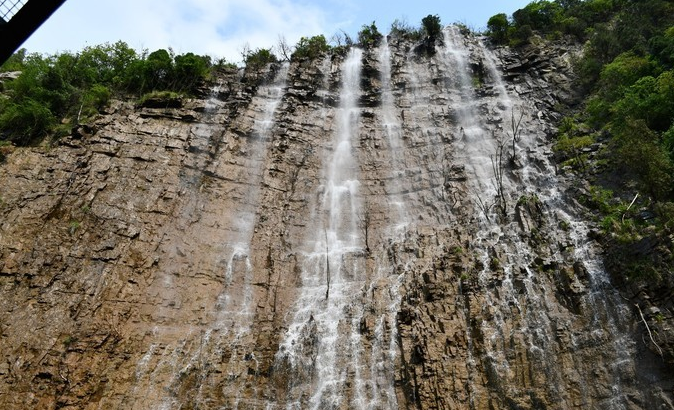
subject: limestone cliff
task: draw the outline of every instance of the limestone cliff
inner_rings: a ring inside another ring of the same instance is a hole
[[[530,50],[489,49],[482,40],[449,26],[440,42],[420,53],[410,41],[392,38],[373,48],[269,67],[257,77],[224,71],[203,92],[203,98],[185,99],[175,108],[138,107],[129,101],[114,101],[93,123],[79,125],[54,148],[16,149],[0,167],[0,288],[0,404],[7,409],[279,409],[283,408],[370,409],[656,409],[673,407],[671,296],[653,300],[646,289],[617,291],[603,268],[601,252],[589,237],[582,210],[565,192],[574,183],[558,173],[550,149],[560,106],[574,102],[570,67],[571,47],[546,45]],[[647,331],[658,327],[655,341]]]

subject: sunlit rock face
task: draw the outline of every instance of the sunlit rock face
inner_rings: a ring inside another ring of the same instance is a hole
[[[16,150],[0,168],[2,218],[0,228],[0,405],[7,409],[417,409],[672,409],[672,365],[656,355],[638,311],[613,288],[580,210],[565,193],[573,182],[558,176],[550,147],[560,107],[575,101],[570,75],[571,50],[549,45],[524,54],[488,47],[483,40],[448,26],[441,37],[421,47],[393,37],[368,50],[353,48],[341,55],[267,67],[258,80],[222,72],[199,98],[183,101],[181,108],[138,108],[130,102],[114,101],[94,123],[78,127],[55,148]]]

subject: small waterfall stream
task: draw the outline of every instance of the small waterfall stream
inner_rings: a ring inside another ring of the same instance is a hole
[[[289,64],[284,62],[279,68],[273,81],[260,87],[257,95],[252,104],[260,114],[255,119],[247,148],[245,169],[249,172],[244,181],[247,188],[244,193],[243,203],[246,205],[233,213],[234,236],[226,245],[226,268],[224,272],[224,280],[225,288],[218,300],[218,319],[215,327],[224,330],[230,326],[239,326],[233,332],[240,335],[247,332],[252,318],[252,283],[253,275],[250,257],[250,245],[254,227],[265,160],[270,143],[274,124],[274,114],[284,94]],[[239,282],[238,291],[233,293],[228,290],[235,281]]]
[[[253,324],[254,316],[253,284],[254,274],[250,249],[258,207],[262,179],[265,168],[265,161],[269,148],[275,123],[274,118],[278,107],[284,95],[289,67],[289,63],[283,63],[274,74],[273,80],[259,87],[257,95],[252,104],[261,115],[255,117],[246,154],[246,168],[249,172],[244,183],[249,186],[245,192],[243,202],[244,206],[233,213],[235,238],[226,244],[229,256],[224,274],[224,288],[217,301],[217,316],[213,329],[221,340],[215,350],[216,354],[223,356],[230,351],[230,363],[255,360],[255,356],[249,352],[247,344],[255,336],[250,334],[250,329]],[[234,401],[234,408],[238,408],[240,397],[238,393]]]
[[[181,408],[171,393],[180,383],[180,379],[192,373],[198,372],[199,386],[194,393],[194,402],[207,404],[211,399],[202,396],[202,389],[217,381],[208,372],[212,367],[209,361],[227,354],[232,367],[236,367],[235,362],[247,360],[245,345],[253,318],[253,267],[250,260],[250,242],[252,238],[264,161],[268,151],[274,123],[273,118],[284,93],[289,64],[281,64],[272,81],[259,87],[258,96],[251,102],[257,114],[254,119],[249,141],[241,146],[244,155],[246,175],[241,177],[241,183],[248,187],[243,193],[245,206],[235,212],[230,220],[221,223],[228,227],[222,245],[224,251],[221,260],[225,262],[221,274],[222,289],[213,308],[213,321],[207,327],[193,326],[190,331],[174,344],[153,343],[137,365],[136,378],[144,379],[153,355],[161,355],[153,366],[150,380],[157,379],[166,371],[173,375],[158,392],[156,382],[151,383],[153,390],[146,400],[160,400],[158,409],[167,410]],[[218,84],[213,90],[204,110],[206,118],[217,118],[220,105],[216,97],[222,85]],[[207,141],[215,131],[211,123],[196,124],[194,133],[200,140]],[[161,336],[176,337],[170,334]]]
[[[392,91],[391,70],[391,53],[387,38],[385,36],[379,48],[378,56],[381,74],[381,120],[387,140],[392,160],[392,167],[393,172],[388,183],[391,212],[390,216],[394,222],[395,230],[404,230],[410,221],[403,196],[401,180],[405,173],[404,150],[401,121],[398,116]]]

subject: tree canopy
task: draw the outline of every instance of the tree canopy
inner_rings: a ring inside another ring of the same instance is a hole
[[[210,57],[190,53],[175,55],[172,50],[159,49],[151,53],[138,53],[122,41],[87,47],[77,53],[66,52],[48,56],[29,54],[24,50],[19,50],[1,67],[1,71],[22,71],[16,80],[8,82],[5,87],[12,97],[0,100],[0,139],[11,141],[18,145],[27,145],[39,140],[65,119],[65,123],[76,122],[93,115],[103,108],[114,94],[130,94],[139,96],[153,91],[170,90],[189,94],[194,92],[208,74],[212,66]]]

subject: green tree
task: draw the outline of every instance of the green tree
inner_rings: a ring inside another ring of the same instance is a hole
[[[18,103],[12,102],[7,102],[2,105],[2,114],[0,114],[0,129],[3,135],[3,139],[7,139],[18,145],[28,145],[45,136],[51,127],[55,124],[56,120],[51,111],[42,103],[33,99],[27,98]]]
[[[244,52],[244,61],[247,69],[251,69],[256,70],[262,68],[268,64],[273,63],[278,61],[277,57],[272,53],[271,49],[259,48],[254,51],[250,50]]]
[[[172,52],[162,49],[149,54],[139,55],[124,42],[87,47],[76,54],[68,52],[47,56],[28,54],[23,49],[16,53],[2,69],[20,70],[22,74],[18,78],[5,84],[9,98],[0,99],[0,140],[10,140],[20,145],[31,144],[46,135],[57,123],[78,122],[94,115],[107,104],[113,93],[133,92],[140,95],[151,90],[164,91],[168,90],[193,91],[209,71],[210,58],[189,53],[174,57]]]
[[[436,39],[441,35],[442,31],[441,21],[439,15],[430,15],[430,14],[422,19],[422,29],[426,36],[431,39]]]
[[[24,60],[28,51],[24,48],[21,48],[8,58],[6,62],[0,66],[0,72],[4,72],[21,71],[23,68]]]
[[[634,175],[642,190],[648,193],[656,199],[663,199],[672,194],[674,169],[668,153],[660,143],[658,135],[647,126],[645,121],[638,119],[628,119],[618,127],[614,127],[615,160],[625,168],[629,174]]]
[[[488,21],[487,26],[489,34],[493,41],[499,44],[503,44],[507,42],[508,38],[508,32],[510,25],[506,13],[500,13],[491,17]]]
[[[124,42],[119,41],[113,44],[106,43],[101,45],[87,47],[77,54],[74,70],[78,77],[77,83],[90,86],[97,83],[102,83],[108,85],[120,85],[123,80],[125,70],[131,64],[138,59],[137,53]]]
[[[382,40],[383,36],[378,30],[374,21],[369,25],[363,25],[358,35],[358,42],[362,47],[378,46]]]
[[[665,30],[663,34],[652,37],[649,41],[649,48],[651,52],[658,60],[662,64],[668,68],[674,68],[674,25]]]
[[[663,133],[662,140],[665,151],[668,152],[670,158],[670,162],[674,164],[674,123],[667,132]]]
[[[598,86],[598,92],[603,98],[609,102],[615,101],[622,97],[626,89],[632,85],[642,77],[657,74],[659,67],[652,60],[647,57],[629,51],[619,55],[610,63],[605,65],[601,71]]]
[[[511,27],[509,34],[510,39],[510,44],[515,46],[525,44],[527,44],[533,34],[533,30],[531,26],[527,24],[521,25]]]
[[[109,88],[104,85],[100,84],[96,84],[84,93],[83,104],[98,112],[105,107],[108,103],[111,97],[111,93]]]
[[[136,94],[142,94],[146,89],[146,63],[144,59],[139,58],[130,62],[118,79],[117,86],[122,90]]]
[[[302,37],[297,44],[294,51],[291,56],[291,60],[313,59],[318,58],[326,53],[331,49],[323,35],[318,35],[310,38]]]
[[[534,30],[549,30],[553,27],[554,23],[560,20],[560,16],[563,11],[562,7],[556,2],[542,0],[538,0],[530,3],[523,8],[518,10],[513,13],[513,20],[516,27],[529,26]]]
[[[421,33],[419,29],[410,25],[406,20],[395,19],[391,25],[390,34],[395,37],[408,38],[412,40],[419,40]]]
[[[196,55],[193,53],[186,53],[186,54],[175,56],[174,77],[174,83],[173,88],[183,90],[194,91],[203,78],[207,75],[211,62],[209,57]]]
[[[168,89],[173,77],[173,58],[166,49],[159,49],[148,55],[144,65],[144,84],[148,90],[163,90]]]
[[[663,132],[669,129],[674,118],[674,71],[666,71],[656,78],[649,76],[643,77],[626,90],[624,97],[616,103],[613,122],[618,126],[623,122],[630,118],[644,120],[649,128],[656,131]]]

